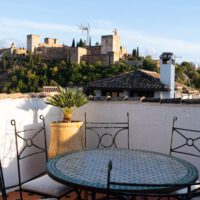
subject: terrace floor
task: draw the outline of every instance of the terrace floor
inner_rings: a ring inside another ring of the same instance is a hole
[[[41,197],[40,196],[27,193],[23,193],[24,200],[39,200],[43,198]],[[10,192],[8,195],[8,196],[7,200],[20,200],[19,193],[17,192]],[[69,196],[65,197],[64,197],[60,200],[75,200],[77,199],[77,195],[75,193],[71,193]],[[102,197],[102,195],[101,194],[97,194],[97,197],[98,199]],[[92,198],[89,196],[88,200],[89,200]],[[0,195],[0,200],[2,200],[2,198]],[[82,198],[84,199],[83,195]]]
[[[41,197],[40,196],[27,193],[23,193],[24,200],[38,200],[43,198]],[[18,200],[20,199],[19,194],[18,192],[10,192],[8,195],[8,200]],[[63,197],[61,200],[74,200],[76,199],[76,195],[77,194],[73,193],[67,197]],[[0,199],[1,200],[2,200],[1,196]]]
[[[24,200],[42,200],[42,196],[41,198],[40,196],[26,193],[22,194],[24,195],[23,198],[24,196]],[[8,196],[8,200],[20,200],[19,197],[19,193],[17,192],[10,192]],[[73,193],[67,197],[63,197],[61,200],[76,200],[77,198],[76,199],[76,195],[77,194]],[[103,196],[101,194],[97,194],[97,197],[95,198],[99,199]],[[135,200],[144,200],[144,197],[137,197],[137,199]],[[157,200],[157,197],[156,199],[152,198],[147,199],[150,200]],[[162,198],[162,200],[167,200],[167,198]],[[91,200],[91,197],[89,196],[88,200]],[[1,200],[2,200],[1,196],[0,199]],[[172,199],[171,199],[169,200],[174,200]],[[84,200],[84,198],[82,199]]]

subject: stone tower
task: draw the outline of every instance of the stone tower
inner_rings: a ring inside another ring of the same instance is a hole
[[[109,54],[111,51],[113,54],[113,62],[118,61],[120,57],[120,48],[121,44],[120,39],[119,33],[118,35],[116,28],[113,32],[113,35],[109,35],[103,36],[101,38],[101,54]]]
[[[160,57],[160,81],[166,85],[169,86],[170,90],[171,91],[166,91],[162,92],[161,91],[160,98],[164,99],[169,98],[174,98],[175,96],[174,90],[175,86],[175,56],[170,52],[164,52]]]
[[[13,54],[13,53],[16,48],[16,45],[13,41],[10,48],[10,53]]]
[[[35,48],[39,46],[40,40],[40,35],[36,35],[30,34],[31,35],[27,35],[27,50],[33,53]]]

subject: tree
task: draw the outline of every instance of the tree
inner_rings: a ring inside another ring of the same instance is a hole
[[[91,46],[91,37],[90,35],[89,42],[89,46]]]
[[[34,67],[34,62],[32,54],[30,52],[29,57],[29,67],[32,68]]]
[[[145,60],[143,62],[143,67],[145,70],[156,71],[157,71],[157,67],[155,61],[154,63],[151,57],[152,56],[146,56]]]
[[[138,59],[139,57],[139,47],[137,47],[137,52],[136,55]]]
[[[41,54],[36,54],[34,57],[36,58],[34,59],[36,63],[40,64],[42,59],[41,56]]]
[[[82,40],[81,38],[79,42],[79,47],[83,47],[84,45],[83,41]]]
[[[32,55],[30,55],[24,58],[5,57],[6,65],[6,69],[3,69],[4,56],[0,61],[1,71],[6,74],[1,81],[0,79],[0,92],[29,92],[40,91],[43,86],[51,84],[51,85],[58,84],[64,87],[66,87],[70,82],[74,84],[86,84],[91,81],[100,79],[130,71],[136,69],[128,65],[124,62],[117,62],[108,67],[97,61],[94,65],[90,65],[83,61],[79,64],[70,63],[68,59],[64,60],[63,59],[51,60],[43,60],[42,57],[40,62],[38,62],[38,58]],[[186,84],[196,88],[200,88],[200,69],[196,70],[193,63],[188,62],[184,62],[181,64],[176,64],[176,80],[180,83]],[[147,56],[141,59],[143,62],[143,66],[138,66],[137,68],[149,70],[154,71],[158,71],[156,62],[152,60],[151,56]],[[131,56],[132,60],[138,60],[142,57],[137,58],[137,48],[134,48]],[[66,55],[66,57],[70,57],[70,55]]]
[[[52,86],[58,86],[59,85],[56,81],[52,80],[51,79],[49,85]]]
[[[5,56],[4,55],[2,59],[3,61],[3,69],[6,69],[7,64]]]
[[[137,57],[137,53],[136,49],[133,49],[132,53],[132,57],[136,58]]]
[[[72,42],[72,46],[70,47],[75,47],[75,39],[73,38]]]

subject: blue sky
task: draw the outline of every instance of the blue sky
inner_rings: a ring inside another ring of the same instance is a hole
[[[121,36],[122,44],[131,53],[133,48],[139,46],[142,55],[150,54],[156,58],[164,51],[171,51],[176,54],[178,62],[185,60],[192,61],[195,63],[200,63],[200,0],[194,0],[122,0],[45,0],[0,0],[0,48],[10,46],[11,42],[15,41],[16,45],[26,47],[26,35],[31,33],[41,35],[41,38],[46,37],[54,37],[59,39],[60,43],[70,45],[74,37],[77,41],[81,38],[86,39],[86,35],[79,30],[78,25],[90,23],[91,31],[92,43],[100,42],[100,36],[110,34],[115,27]]]

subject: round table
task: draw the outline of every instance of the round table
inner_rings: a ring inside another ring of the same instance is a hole
[[[198,177],[198,171],[192,164],[182,159],[164,154],[153,152],[137,150],[130,150],[120,149],[114,150],[108,149],[106,150],[88,150],[70,153],[62,155],[48,161],[47,166],[47,172],[52,178],[60,182],[75,188],[100,192],[105,192],[107,188],[107,182],[108,164],[111,159],[112,161],[111,181],[116,182],[121,182],[141,184],[187,184],[195,182]],[[116,189],[119,190],[123,190],[125,186],[121,186]],[[146,187],[140,187],[141,191],[147,189]]]

